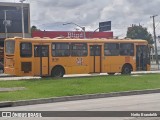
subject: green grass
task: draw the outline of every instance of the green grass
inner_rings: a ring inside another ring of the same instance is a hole
[[[31,80],[11,81],[0,81],[0,87],[24,87],[27,89],[22,91],[6,92],[0,92],[0,101],[8,101],[24,100],[28,99],[45,98],[53,97],[66,96],[80,95],[87,94],[103,93],[116,92],[123,91],[138,90],[151,89],[155,89],[160,88],[160,74],[143,74],[145,75],[137,76],[99,76],[93,77],[73,78],[69,78],[57,79],[49,78],[37,80]]]

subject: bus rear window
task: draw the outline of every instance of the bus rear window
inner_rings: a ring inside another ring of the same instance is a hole
[[[15,41],[10,40],[6,40],[8,41],[5,41],[5,50],[6,54],[14,54],[15,48]]]

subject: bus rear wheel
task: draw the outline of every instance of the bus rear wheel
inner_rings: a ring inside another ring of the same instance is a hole
[[[132,69],[130,65],[124,65],[122,69],[122,74],[131,74]]]
[[[64,73],[64,71],[63,67],[57,66],[53,68],[51,74],[52,77],[57,77],[55,78],[63,77]]]

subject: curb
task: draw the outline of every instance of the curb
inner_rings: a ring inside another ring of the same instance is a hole
[[[10,101],[6,101],[4,102],[0,102],[0,108],[7,107],[11,107],[12,106],[12,102]]]
[[[0,102],[0,108],[5,107],[21,106],[27,105],[42,104],[47,103],[62,102],[68,101],[83,100],[88,99],[103,98],[113,97],[124,96],[134,95],[147,94],[156,93],[160,93],[160,89],[150,89],[146,90],[139,90],[131,91],[119,92],[107,93],[95,94],[79,95],[72,96],[58,97],[50,98],[38,99],[26,100],[16,101]]]

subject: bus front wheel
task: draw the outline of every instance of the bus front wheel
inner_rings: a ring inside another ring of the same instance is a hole
[[[132,69],[130,65],[124,65],[122,69],[122,74],[131,74]]]
[[[51,73],[52,77],[54,77],[58,78],[59,77],[63,77],[64,73],[64,71],[63,67],[57,66],[53,68]]]

